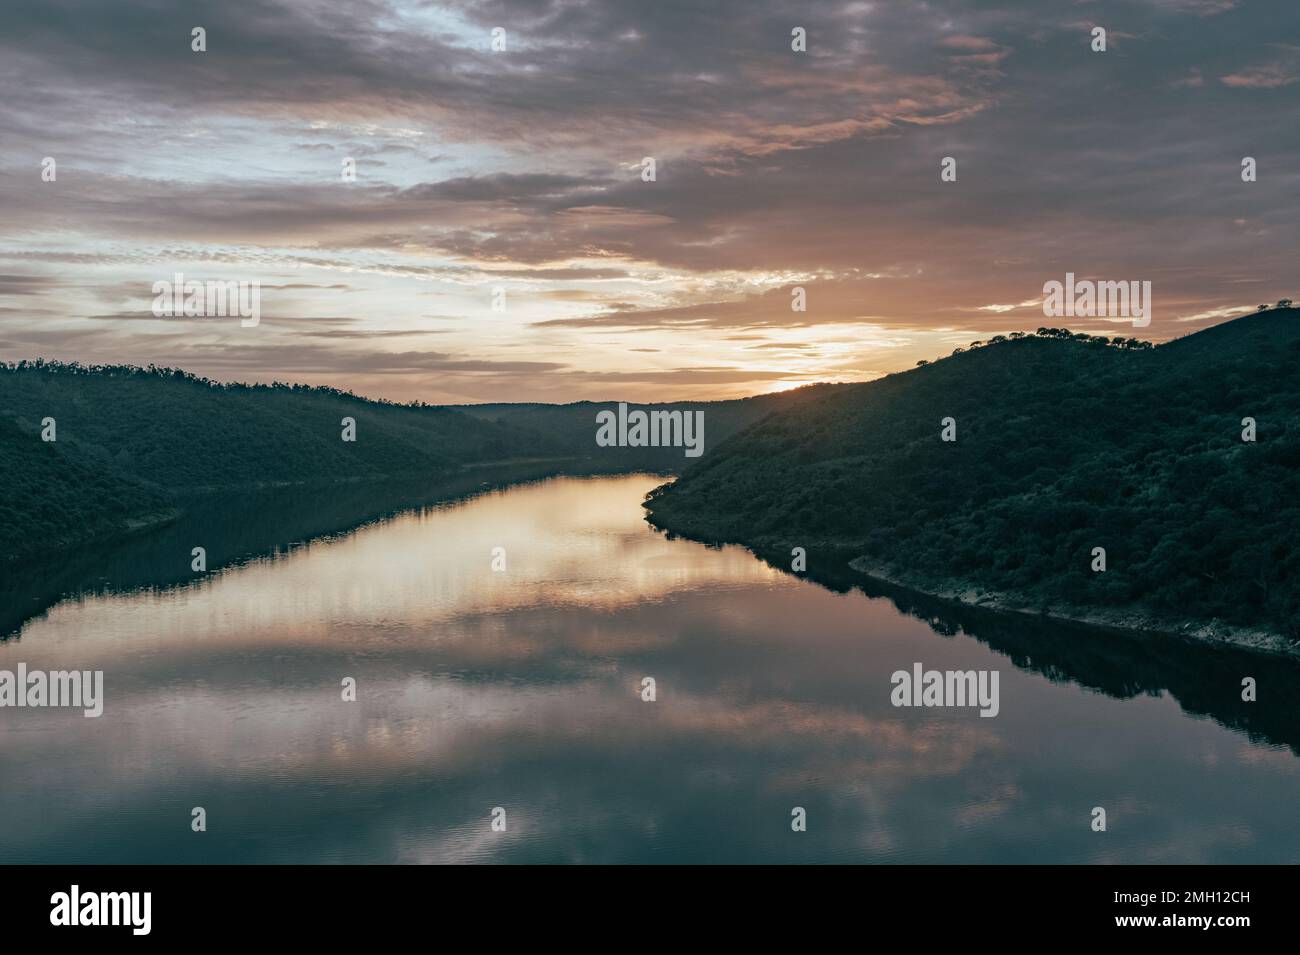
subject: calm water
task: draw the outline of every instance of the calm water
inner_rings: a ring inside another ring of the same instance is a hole
[[[107,703],[98,721],[73,710],[0,709],[0,862],[480,862],[499,861],[1300,862],[1297,667],[1247,656],[992,620],[944,620],[940,611],[797,579],[739,550],[668,539],[645,524],[640,498],[661,479],[640,475],[597,479],[558,478],[395,517],[215,572],[190,585],[93,593],[57,603],[0,646],[0,669],[104,669]],[[1000,670],[1001,714],[988,720],[972,709],[894,709],[889,674],[919,661],[928,668]],[[1241,676],[1259,679],[1260,703],[1239,702]],[[1108,832],[1090,831],[1091,807],[1108,809]],[[791,807],[807,809],[808,832],[791,832]],[[193,806],[207,809],[208,832],[190,832]],[[340,700],[342,678],[357,679],[359,702]],[[641,701],[642,677],[657,680],[657,701]],[[492,548],[506,548],[507,571],[491,571]],[[508,831],[492,832],[490,812],[505,808]]]

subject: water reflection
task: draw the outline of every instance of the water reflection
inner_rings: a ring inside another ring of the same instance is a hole
[[[0,710],[0,857],[10,861],[1201,861],[1295,861],[1300,838],[1288,821],[1300,789],[1297,734],[1294,665],[1173,645],[963,615],[897,595],[875,600],[841,580],[799,580],[739,550],[668,539],[645,525],[640,498],[661,479],[643,475],[596,479],[560,478],[411,512],[269,556],[247,558],[187,586],[119,592],[113,587],[53,606],[0,648],[0,665],[106,670],[106,715],[95,721],[69,711]],[[927,667],[1001,669],[1002,715],[983,720],[972,710],[898,710],[889,705],[889,674],[921,660]],[[1240,674],[1260,679],[1260,703],[1237,704]],[[1089,831],[1091,806],[1107,806],[1110,832]],[[643,675],[657,679],[658,701],[645,704],[637,692]],[[208,810],[209,832],[189,832],[191,807]],[[340,701],[340,680],[357,678],[360,702]],[[808,832],[790,831],[791,807],[808,809]],[[490,831],[491,807],[507,808],[508,832]],[[492,572],[492,548],[505,548],[506,572]],[[182,528],[167,543],[189,554]]]

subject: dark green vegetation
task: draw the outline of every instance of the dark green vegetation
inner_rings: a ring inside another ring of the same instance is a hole
[[[220,384],[173,369],[35,362],[0,365],[0,560],[25,557],[166,520],[202,504],[201,495],[280,485],[326,486],[346,482],[419,479],[440,483],[468,467],[508,462],[555,461],[557,470],[580,461],[584,470],[679,470],[687,461],[681,448],[600,448],[595,445],[596,411],[611,404],[465,406],[452,408],[371,401],[336,389],[291,385]],[[706,408],[705,450],[794,396],[689,405]],[[41,421],[55,419],[56,441],[41,441]],[[356,421],[356,442],[341,440],[345,416]]]
[[[381,477],[450,474],[465,462],[551,453],[535,436],[506,426],[489,426],[448,410],[372,402],[327,388],[222,385],[169,369],[99,368],[37,362],[0,367],[0,557],[25,556],[175,515],[186,497],[202,492],[294,483],[325,483]],[[341,441],[343,417],[357,420],[357,442]],[[56,441],[41,441],[41,421],[55,419]]]
[[[805,546],[811,563],[853,552],[921,587],[957,582],[1008,596],[1028,608],[1103,608],[1194,621],[1218,621],[1300,637],[1300,362],[1300,310],[1278,307],[1153,348],[1069,336],[1060,330],[996,342],[875,382],[837,387],[740,432],[647,500],[656,524],[689,536],[774,550]],[[1106,548],[1108,570],[1097,574],[1090,569],[1094,547]],[[956,443],[940,441],[941,418],[956,419]],[[1246,416],[1257,421],[1257,442],[1241,440]]]
[[[0,498],[0,553],[11,557],[64,546],[83,539],[102,536],[175,513],[167,497],[138,479],[67,452],[56,443],[47,445],[34,437],[32,429],[19,426],[11,417],[0,415],[0,473],[3,477],[3,494]]]

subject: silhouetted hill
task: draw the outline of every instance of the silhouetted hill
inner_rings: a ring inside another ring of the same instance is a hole
[[[95,368],[39,362],[0,367],[0,461],[3,465],[0,556],[11,557],[48,550],[175,514],[185,498],[199,492],[278,485],[421,476],[439,479],[477,462],[553,455],[545,439],[513,427],[480,421],[447,409],[376,402],[336,390],[283,385],[255,386],[220,384],[170,369]],[[356,420],[356,442],[342,441],[343,418]],[[41,441],[41,421],[54,418],[56,441]]]
[[[1215,621],[1300,636],[1300,440],[1300,310],[1273,308],[1155,348],[1125,347],[1063,332],[999,341],[878,381],[834,389],[805,404],[773,414],[736,435],[647,500],[655,523],[680,534],[774,550],[805,546],[811,562],[861,555],[866,569],[930,592],[982,592],[1004,605],[1056,611],[1096,608],[1142,618]],[[941,419],[955,418],[956,442],[941,441]],[[1091,571],[1095,547],[1106,548],[1107,571]],[[1257,422],[1257,442],[1241,440],[1246,416]]]
[[[119,366],[95,367],[38,361],[0,366],[0,559],[28,556],[156,522],[199,504],[194,495],[271,486],[421,478],[441,482],[465,467],[510,462],[582,460],[587,471],[678,470],[688,461],[681,448],[597,447],[595,412],[618,403],[564,405],[502,404],[453,408],[374,401],[334,389],[294,385],[222,384],[172,369]],[[726,436],[763,416],[780,402],[796,403],[819,391],[815,388],[788,395],[664,407],[705,411],[705,453]],[[54,418],[56,441],[41,440],[42,420]],[[343,418],[355,420],[356,441],[342,441]]]
[[[544,444],[520,429],[487,426],[450,410],[371,401],[338,390],[282,385],[225,385],[170,370],[115,368],[88,371],[74,366],[31,365],[0,370],[0,416],[9,416],[23,431],[38,436],[42,417],[57,420],[57,445],[69,458],[137,477],[166,491],[442,472],[468,461],[545,453]],[[342,441],[342,418],[356,419],[356,442]]]

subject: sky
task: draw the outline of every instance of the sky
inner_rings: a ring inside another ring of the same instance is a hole
[[[763,394],[817,381],[867,381],[997,334],[1059,324],[1095,334],[1174,339],[1300,291],[1300,5],[1293,0],[797,2],[790,0],[500,0],[448,4],[346,0],[3,0],[0,20],[0,358],[169,365],[221,380],[322,383],[396,401],[669,401]],[[1078,278],[1152,282],[1152,324],[1138,330],[1127,318],[1044,318],[1043,283]],[[261,320],[154,315],[153,285],[181,273],[186,280],[259,283]],[[1242,158],[1256,160],[1256,182],[1242,181]],[[1106,52],[1093,51],[1093,27],[1106,29]],[[955,159],[956,181],[940,177],[944,156]],[[806,31],[806,52],[792,49],[794,28]],[[193,50],[193,28],[204,28],[206,50]],[[806,311],[792,309],[794,288],[804,288]]]

